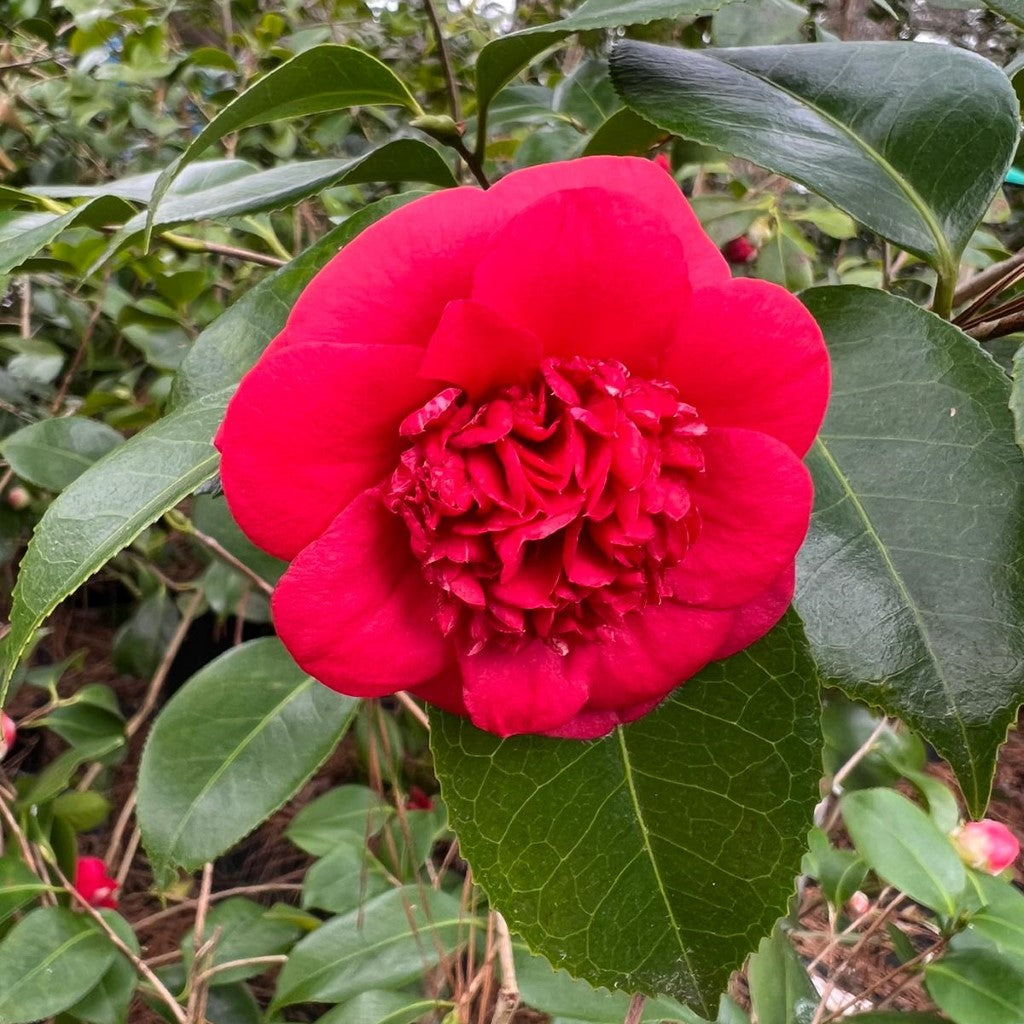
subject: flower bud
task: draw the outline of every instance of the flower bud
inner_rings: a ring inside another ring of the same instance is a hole
[[[868,896],[863,892],[858,890],[851,895],[847,903],[847,908],[851,915],[855,917],[859,917],[865,914],[870,908],[871,902]]]
[[[431,797],[423,790],[417,786],[411,786],[408,793],[407,806],[410,810],[432,810],[434,805]]]
[[[966,823],[952,833],[951,838],[959,854],[965,863],[974,868],[993,874],[998,874],[1011,865],[1017,858],[1020,852],[1020,845],[1016,837],[1005,825],[990,819],[984,819]]]
[[[412,119],[411,126],[420,130],[437,140],[445,143],[461,139],[462,132],[459,126],[449,115],[432,115],[424,114]]]
[[[749,264],[757,258],[758,250],[745,236],[739,236],[726,243],[722,248],[722,253],[729,262],[735,264]]]
[[[14,722],[6,713],[0,712],[0,760],[1,762],[15,742],[16,734],[16,727]]]
[[[9,489],[6,496],[7,503],[13,509],[17,511],[24,509],[31,503],[31,496],[27,489],[21,486],[14,486]]]
[[[74,883],[74,887],[78,894],[92,906],[116,909],[117,905],[116,893],[119,886],[116,880],[107,875],[104,861],[96,857],[82,857],[77,860]]]

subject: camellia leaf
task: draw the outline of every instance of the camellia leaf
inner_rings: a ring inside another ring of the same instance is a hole
[[[47,1018],[73,1005],[95,985],[114,959],[115,947],[87,918],[60,907],[47,907],[35,910],[19,921],[0,943],[0,1024],[22,1024]]]
[[[802,962],[780,927],[776,925],[770,937],[762,939],[757,952],[749,959],[748,972],[751,999],[759,1024],[791,1024],[812,1019],[819,1002],[818,994]]]
[[[592,743],[524,735],[504,740],[475,728],[467,719],[431,710],[431,741],[444,797],[463,852],[493,904],[536,952],[592,984],[681,998],[707,1017],[733,971],[785,909],[805,846],[820,770],[818,680],[797,619],[791,614],[765,638],[729,660],[708,666],[647,716]]]
[[[224,852],[288,800],[329,754],[351,722],[359,702],[324,687],[298,668],[276,638],[266,637],[244,643],[211,662],[190,679],[158,716],[145,746],[139,772],[137,817],[145,846],[156,863],[194,869]]]
[[[218,455],[210,443],[237,382],[282,326],[295,299],[316,272],[345,244],[371,223],[423,193],[407,193],[380,201],[361,211],[251,290],[200,335],[181,367],[176,394],[178,408],[110,453],[79,477],[50,505],[37,527],[20,567],[10,615],[11,630],[0,643],[0,707],[15,668],[39,626],[55,607],[146,528],[216,472]]]
[[[44,420],[30,424],[9,435],[0,445],[0,452],[17,475],[32,484],[55,492],[63,489],[100,458],[123,442],[122,436],[107,424],[78,415]]]
[[[476,65],[477,102],[479,110],[484,111],[497,92],[540,53],[576,32],[643,24],[660,19],[677,19],[711,14],[729,0],[588,0],[573,13],[560,21],[497,37],[487,43],[479,53]]]
[[[967,948],[950,953],[931,963],[925,968],[925,984],[929,994],[942,1011],[956,1024],[1019,1024],[1024,1017],[1024,970],[1016,958],[1011,959],[986,948]]]
[[[1017,144],[1020,108],[1008,80],[993,63],[964,49],[919,43],[846,43],[694,50],[678,49],[626,40],[617,45],[611,57],[612,77],[627,104],[655,125],[748,159],[806,185],[897,245],[924,258],[948,277],[1003,179]]]
[[[1021,452],[1014,443],[1006,376],[993,360],[957,328],[909,302],[874,289],[843,286],[809,290],[802,298],[824,331],[832,362],[834,383],[828,417],[809,459],[817,498],[809,534],[798,557],[796,605],[819,666],[850,695],[899,718],[918,731],[951,763],[973,816],[980,816],[988,802],[997,751],[1024,698],[1024,476]]]
[[[360,105],[400,105],[420,114],[419,106],[403,82],[379,60],[356,48],[326,43],[301,52],[267,74],[228,104],[192,141],[180,157],[161,174],[154,188],[146,226],[146,243],[161,199],[180,170],[225,135],[249,127],[282,119],[328,112]]]

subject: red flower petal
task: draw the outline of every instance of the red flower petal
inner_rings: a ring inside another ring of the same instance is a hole
[[[683,603],[716,608],[734,608],[758,598],[792,563],[808,528],[813,495],[809,472],[788,446],[770,436],[745,429],[714,429],[701,441],[707,472],[691,479],[691,488],[701,521],[701,533],[678,567],[670,571],[668,578],[676,598]]]
[[[405,205],[369,227],[343,248],[315,277],[296,302],[285,329],[274,344],[302,344],[325,341],[364,345],[377,344],[425,345],[449,300],[468,296],[472,274],[484,243],[505,216],[485,191],[466,187],[440,191]]]
[[[450,658],[449,648],[432,616],[437,603],[409,549],[408,534],[400,519],[385,509],[377,492],[363,492],[337,517],[326,532],[299,554],[279,583],[272,600],[274,624],[284,645],[304,670],[333,689],[358,697],[382,696],[438,676]]]
[[[711,426],[750,428],[777,437],[802,456],[809,448],[821,424],[828,399],[830,376],[828,358],[820,328],[800,301],[777,285],[754,279],[740,279],[695,293],[680,323],[679,334],[668,351],[662,373],[678,387],[681,397],[696,407],[701,418]]]
[[[610,710],[661,698],[717,657],[732,624],[732,616],[727,612],[696,610],[670,600],[628,616],[615,636],[580,642],[569,655],[573,674],[591,682],[587,710]]]
[[[453,664],[434,678],[410,687],[410,693],[446,711],[459,715],[468,716],[468,711],[464,702],[461,674],[457,665]]]
[[[228,503],[238,523],[253,542],[278,557],[291,558],[324,531],[342,508],[356,495],[378,483],[392,471],[405,442],[398,436],[398,425],[405,416],[434,393],[436,387],[416,376],[423,350],[405,345],[365,347],[320,344],[274,349],[245,377],[233,398],[215,442],[222,453],[221,476]]]
[[[791,564],[761,595],[734,611],[729,631],[716,655],[715,660],[726,658],[742,650],[765,635],[779,622],[792,601],[795,582],[795,567]]]
[[[660,699],[616,710],[596,711],[585,709],[568,722],[558,728],[548,731],[545,735],[558,738],[582,740],[596,739],[604,736],[617,726],[626,724],[646,714],[660,703]]]
[[[633,371],[647,375],[656,368],[675,331],[675,325],[688,297],[687,265],[680,242],[670,230],[665,219],[645,205],[598,187],[561,192],[544,198],[517,215],[494,235],[475,272],[472,298],[539,338],[547,355],[620,360]],[[660,181],[665,175],[651,167]]]
[[[421,376],[458,385],[474,398],[482,397],[488,390],[505,385],[527,384],[538,371],[542,355],[542,347],[536,336],[509,323],[486,307],[471,301],[457,300],[449,303],[427,347],[420,370]]]
[[[587,684],[581,677],[570,673],[569,659],[557,653],[542,640],[536,639],[514,652],[493,644],[474,654],[461,654],[459,659],[463,677],[465,703],[472,721],[477,727],[503,736],[549,731],[566,723],[585,705],[588,695]]]
[[[596,156],[570,161],[545,164],[514,172],[497,182],[488,193],[491,199],[500,202],[506,211],[522,208],[555,191],[594,187],[628,196],[631,205],[643,204],[658,214],[682,243],[687,263],[687,279],[694,290],[729,280],[730,273],[724,258],[707,236],[675,181],[654,162],[635,157]],[[547,261],[557,257],[557,250],[546,254]]]

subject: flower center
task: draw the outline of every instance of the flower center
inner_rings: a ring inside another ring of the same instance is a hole
[[[447,388],[402,423],[400,433],[411,441],[392,477],[386,503],[409,527],[412,549],[441,596],[440,623],[444,632],[464,631],[472,651],[495,639],[512,646],[540,636],[565,653],[575,637],[592,635],[603,626],[667,595],[665,571],[681,561],[700,530],[700,520],[687,483],[705,466],[699,440],[707,430],[694,408],[680,401],[673,385],[634,377],[620,363],[574,358],[545,360],[533,385],[505,387],[478,404],[457,388]]]

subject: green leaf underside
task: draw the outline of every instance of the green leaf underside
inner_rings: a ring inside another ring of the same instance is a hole
[[[1014,91],[1005,76],[989,61],[959,48],[917,43],[830,43],[730,49],[683,50],[626,40],[617,45],[611,57],[612,78],[628,105],[658,126],[745,158],[806,185],[885,237],[947,272],[952,270],[1001,182],[1017,144],[1019,113]]]
[[[160,864],[194,869],[224,852],[288,800],[332,750],[352,719],[359,702],[328,689],[300,671],[275,637],[252,640],[217,658],[194,676],[161,712],[148,738],[139,771],[138,821],[148,853]]]
[[[10,633],[0,643],[0,707],[11,675],[37,629],[54,608],[154,521],[215,474],[219,458],[210,443],[237,382],[283,325],[298,294],[333,254],[371,223],[423,193],[417,192],[386,198],[361,211],[247,293],[198,337],[178,374],[175,410],[107,455],[73,482],[47,509],[22,560],[13,598]]]
[[[149,215],[153,219],[161,199],[178,173],[213,144],[231,132],[281,119],[323,113],[359,105],[400,105],[414,111],[418,109],[417,103],[401,80],[377,59],[355,48],[327,43],[301,52],[270,72],[224,107],[190,144],[180,157],[161,174],[154,187]],[[147,236],[152,223],[147,221]]]
[[[499,90],[543,51],[575,32],[644,24],[661,19],[676,19],[711,14],[729,0],[615,0],[588,0],[567,18],[549,24],[502,36],[487,43],[479,53],[476,65],[477,99],[479,108],[486,108]]]
[[[462,849],[489,898],[536,952],[592,984],[681,998],[706,1015],[734,969],[785,908],[804,847],[820,769],[817,679],[795,616],[789,614],[771,634],[732,659],[709,666],[646,717],[595,742],[563,741],[536,736],[502,739],[474,728],[468,720],[432,709],[431,740],[443,794]]]
[[[973,815],[980,815],[988,801],[997,752],[1024,696],[1024,462],[1014,442],[1006,376],[978,345],[951,325],[905,300],[869,288],[834,287],[809,290],[801,297],[824,330],[832,362],[834,385],[828,416],[809,459],[817,496],[810,531],[798,558],[796,605],[821,670],[851,695],[902,719],[919,731],[953,767]]]

